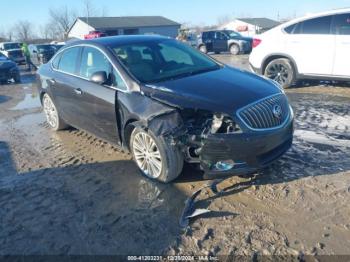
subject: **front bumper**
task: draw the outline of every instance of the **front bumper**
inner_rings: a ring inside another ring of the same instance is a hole
[[[270,131],[262,131],[234,134],[211,134],[204,140],[200,156],[201,166],[205,173],[205,178],[213,178],[223,176],[251,173],[269,165],[270,164],[281,156],[291,147],[293,139],[293,119],[290,119],[288,123],[283,127],[279,129]],[[215,169],[215,163],[232,159],[236,164],[232,169],[224,171],[219,171]]]

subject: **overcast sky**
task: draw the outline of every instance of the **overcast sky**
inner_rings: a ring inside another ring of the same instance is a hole
[[[315,0],[313,1],[303,0],[219,0],[118,0],[91,0],[96,9],[100,10],[104,9],[108,16],[145,15],[162,15],[176,21],[181,23],[202,24],[208,25],[216,23],[219,17],[228,15],[234,17],[266,17],[274,19],[288,17],[301,16],[306,13],[315,12],[344,7],[350,7],[350,0]],[[7,0],[2,2],[0,20],[0,30],[6,28],[10,25],[14,24],[19,19],[31,21],[35,25],[45,24],[48,18],[48,9],[51,7],[59,7],[65,5],[83,14],[82,6],[83,0],[55,0],[51,1],[47,0]]]

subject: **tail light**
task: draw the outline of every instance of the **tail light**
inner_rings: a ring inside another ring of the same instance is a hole
[[[254,48],[258,46],[262,41],[263,40],[254,38],[252,42],[252,47]]]

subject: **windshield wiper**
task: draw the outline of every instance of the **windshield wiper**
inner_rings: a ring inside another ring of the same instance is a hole
[[[210,67],[197,70],[196,70],[185,72],[175,75],[154,80],[149,82],[150,83],[155,83],[169,80],[173,80],[182,78],[195,75],[198,74],[207,72],[216,70],[220,68],[220,66],[213,66],[215,67]]]

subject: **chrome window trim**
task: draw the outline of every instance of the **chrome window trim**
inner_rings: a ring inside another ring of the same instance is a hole
[[[253,131],[270,131],[282,128],[283,127],[293,118],[293,112],[291,107],[289,104],[289,109],[288,115],[283,123],[275,127],[267,128],[253,128],[248,125],[242,118],[240,115],[241,112],[246,109],[265,100],[272,98],[272,97],[284,95],[285,96],[283,93],[276,93],[278,94],[271,95],[258,100],[245,106],[241,108],[236,111],[236,115],[243,124],[249,129]]]
[[[61,73],[75,77],[91,82],[88,78],[85,78],[81,76],[73,74],[54,68],[52,64],[54,60],[58,55],[71,48],[78,47],[89,47],[94,48],[101,52],[108,60],[112,66],[116,71],[117,72],[124,83],[126,87],[126,89],[122,89],[115,87],[107,85],[102,85],[104,86],[118,91],[125,92],[130,92],[130,89],[124,78],[120,72],[115,66],[111,60],[105,52],[101,49],[100,48],[93,45],[87,44],[77,44],[79,45],[75,45],[63,48],[53,56],[50,62],[50,66],[52,70],[57,72]]]

